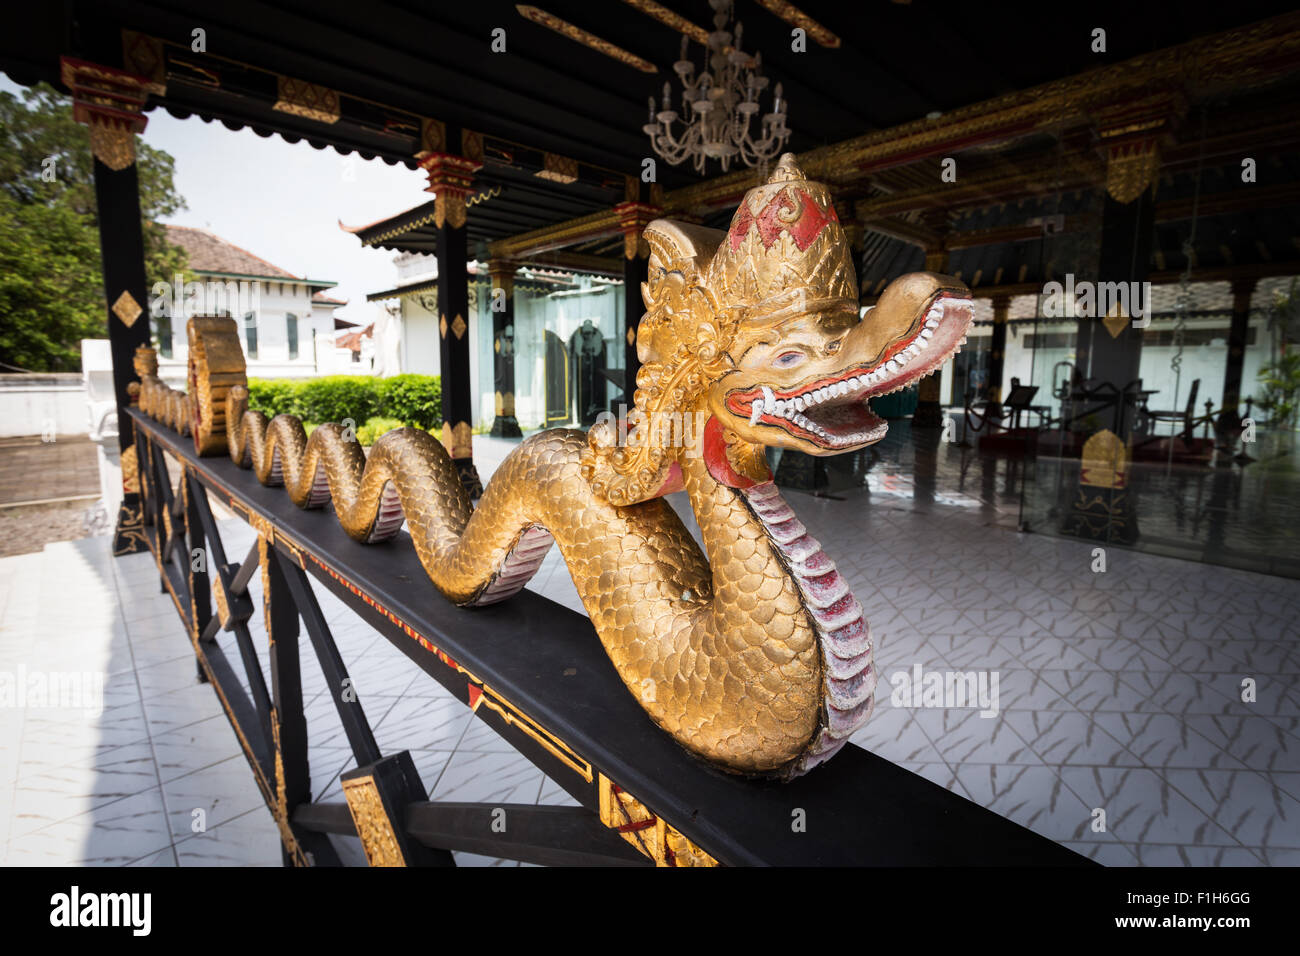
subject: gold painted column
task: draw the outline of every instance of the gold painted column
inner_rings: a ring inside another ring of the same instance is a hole
[[[517,438],[523,436],[515,415],[515,314],[514,281],[517,265],[514,261],[494,258],[489,265],[491,287],[489,300],[492,312],[495,385],[495,414],[490,433],[494,437]]]

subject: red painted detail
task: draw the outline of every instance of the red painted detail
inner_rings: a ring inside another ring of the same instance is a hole
[[[733,252],[738,251],[740,245],[754,223],[754,218],[747,205],[743,200],[730,229],[729,238],[730,246]]]
[[[656,493],[654,497],[657,497],[680,491],[684,489],[684,479],[679,462],[674,461],[670,464],[667,476],[663,484]]]
[[[468,686],[469,705],[472,711],[476,711],[477,707],[481,700],[483,693],[482,688],[471,683]]]
[[[703,448],[706,466],[714,479],[729,487],[741,489],[753,487],[758,482],[740,474],[733,469],[728,458],[722,423],[712,414],[705,425]],[[770,474],[764,480],[772,480]]]
[[[806,251],[828,225],[839,220],[833,206],[821,208],[807,191],[795,189],[785,189],[772,198],[755,217],[746,204],[742,204],[730,229],[729,240],[732,251],[738,251],[741,243],[749,232],[756,228],[763,246],[769,248],[787,231],[801,251]]]
[[[619,825],[615,827],[616,831],[621,833],[634,832],[651,828],[655,826],[658,818],[652,818],[647,820]]]

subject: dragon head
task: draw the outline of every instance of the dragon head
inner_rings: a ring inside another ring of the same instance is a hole
[[[713,476],[736,487],[768,478],[761,448],[770,445],[826,456],[864,447],[885,437],[888,425],[870,409],[869,399],[905,388],[939,367],[964,342],[974,311],[968,288],[955,278],[928,273],[907,274],[890,284],[874,309],[861,318],[850,248],[825,185],[808,181],[789,154],[785,154],[767,182],[747,192],[726,232],[659,219],[644,230],[651,252],[643,295],[647,310],[638,329],[637,347],[642,366],[634,399],[642,440],[619,444],[609,423],[591,429],[585,469],[596,491],[618,505],[646,499],[674,487],[675,450],[657,439],[665,431],[652,425],[666,416],[707,413],[703,451]]]

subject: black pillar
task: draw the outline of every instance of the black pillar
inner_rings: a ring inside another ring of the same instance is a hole
[[[462,482],[471,497],[479,497],[483,489],[473,462],[472,441],[474,406],[471,388],[469,324],[470,320],[467,272],[467,211],[465,197],[472,189],[472,177],[482,162],[460,155],[464,130],[447,124],[442,149],[429,155],[420,163],[428,173],[431,192],[435,193],[435,225],[437,229],[438,297],[443,434],[442,439],[452,458]]]
[[[1140,285],[1128,285],[1128,314],[1123,316],[1118,305],[1101,302],[1102,283],[1140,284],[1147,280],[1154,233],[1153,189],[1149,186],[1135,199],[1125,204],[1105,196],[1093,313],[1078,320],[1077,364],[1081,374],[1100,390],[1090,404],[1101,423],[1083,443],[1077,484],[1061,485],[1060,493],[1071,497],[1063,502],[1062,533],[1100,542],[1135,543],[1139,534],[1135,502],[1127,487],[1131,456],[1130,439],[1138,397],[1130,391],[1139,374],[1143,330],[1132,325],[1133,294],[1140,294],[1145,316],[1149,316],[1151,302]],[[1114,404],[1102,406],[1102,397],[1113,397]]]
[[[1105,196],[1098,266],[1097,284],[1099,292],[1103,283],[1144,283],[1147,279],[1154,235],[1154,203],[1152,191],[1149,187],[1136,199],[1128,203],[1120,203],[1109,196]],[[1093,316],[1079,319],[1077,353],[1080,372],[1096,384],[1108,383],[1121,392],[1136,381],[1139,375],[1143,329],[1135,328],[1131,320],[1120,321],[1113,315],[1110,322],[1097,296]],[[1117,407],[1098,412],[1105,425],[1122,439],[1127,438],[1132,427],[1134,406],[1132,400],[1121,400]],[[1143,306],[1149,311],[1150,303],[1137,286],[1129,285],[1130,298],[1135,293],[1143,295]]]
[[[142,508],[137,486],[138,467],[135,456],[133,422],[126,413],[132,402],[127,386],[140,381],[133,364],[136,348],[150,344],[150,333],[142,225],[136,164],[132,163],[119,170],[112,169],[96,158],[93,163],[108,329],[113,368],[119,444],[124,490],[114,529],[113,556],[137,553],[148,548],[142,533]]]
[[[493,261],[490,266],[491,284],[491,305],[493,320],[494,376],[495,394],[495,416],[489,433],[495,437],[517,438],[523,436],[515,415],[515,345],[514,321],[515,317],[514,278],[516,263]]]
[[[1238,407],[1240,403],[1245,348],[1248,335],[1251,299],[1256,283],[1256,279],[1239,279],[1232,281],[1233,311],[1229,335],[1221,411],[1218,425],[1222,429],[1239,429],[1241,422]]]
[[[918,403],[912,417],[912,426],[924,428],[937,428],[942,426],[944,417],[942,409],[941,381],[942,377],[942,367],[918,381]],[[949,254],[945,246],[927,250],[924,262],[925,271],[935,273],[946,274],[949,267]],[[940,233],[946,228],[946,214],[931,218]]]
[[[993,323],[989,365],[989,381],[987,393],[988,413],[1001,415],[1002,389],[1002,382],[1004,374],[1009,304],[1009,297],[999,296],[993,299]]]
[[[144,245],[139,201],[137,169],[134,163],[116,171],[94,159],[95,188],[100,236],[102,269],[107,300],[107,321],[113,365],[115,394],[118,416],[119,448],[124,451],[133,444],[133,427],[126,411],[131,403],[126,386],[139,380],[133,365],[135,348],[150,344],[149,318],[145,307],[148,302],[144,263]]]
[[[624,267],[625,307],[625,357],[624,380],[625,385],[622,400],[630,409],[633,404],[636,387],[636,376],[641,366],[637,353],[636,337],[640,321],[645,311],[641,289],[642,283],[646,281],[648,258],[638,253],[629,258],[625,256]],[[616,414],[618,409],[612,409]]]

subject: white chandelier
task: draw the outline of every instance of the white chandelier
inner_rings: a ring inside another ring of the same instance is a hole
[[[708,34],[708,49],[704,66],[697,77],[695,66],[687,57],[690,38],[683,36],[680,57],[672,66],[681,81],[681,112],[672,109],[671,82],[665,82],[660,110],[656,111],[654,96],[649,98],[649,121],[642,130],[650,136],[653,151],[674,167],[690,157],[696,171],[702,174],[708,159],[718,159],[726,172],[735,157],[748,166],[764,168],[769,160],[780,152],[790,135],[781,83],[776,84],[771,111],[762,117],[757,131],[753,127],[753,120],[760,110],[759,100],[770,81],[761,73],[761,53],[750,55],[742,51],[742,26],[738,21],[732,30],[725,29],[732,16],[733,0],[709,0],[714,12],[714,31]]]

